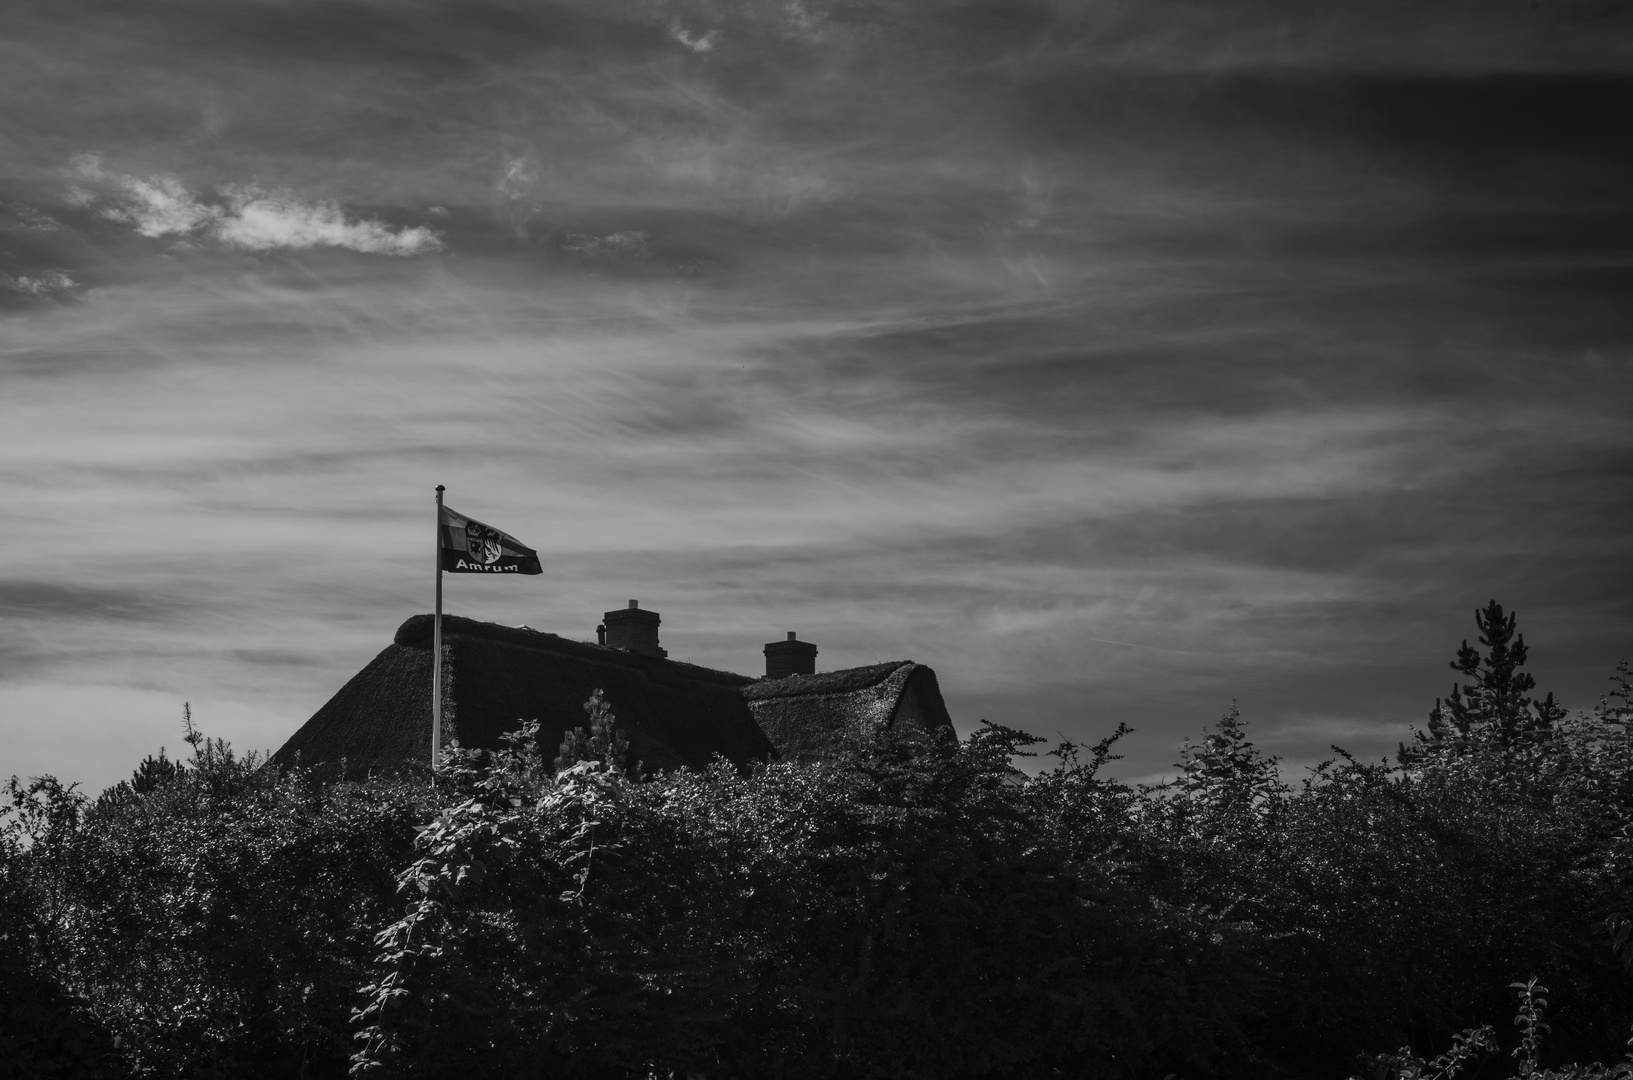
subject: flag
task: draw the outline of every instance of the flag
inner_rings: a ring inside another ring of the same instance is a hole
[[[506,573],[535,575],[543,573],[536,551],[524,545],[513,536],[443,506],[441,510],[440,527],[441,570],[452,573]]]

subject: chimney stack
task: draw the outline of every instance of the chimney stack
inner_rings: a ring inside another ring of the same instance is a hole
[[[657,612],[639,609],[637,600],[631,599],[627,608],[605,612],[603,619],[605,630],[605,645],[625,651],[656,658],[664,658],[668,653],[659,646],[658,629],[661,618]]]
[[[814,644],[796,640],[795,632],[789,631],[786,640],[768,643],[763,647],[766,660],[766,678],[775,679],[797,674],[815,674],[815,660],[818,650]]]

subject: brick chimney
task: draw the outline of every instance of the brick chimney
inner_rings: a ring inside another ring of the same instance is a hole
[[[818,650],[814,644],[796,640],[795,632],[789,631],[786,640],[767,643],[764,647],[766,662],[766,678],[773,679],[798,674],[815,674],[815,660]]]
[[[603,625],[605,629],[604,644],[613,648],[655,658],[664,658],[668,653],[659,646],[658,629],[661,617],[657,612],[639,609],[637,600],[631,599],[627,608],[604,612]],[[598,627],[598,639],[602,629]]]

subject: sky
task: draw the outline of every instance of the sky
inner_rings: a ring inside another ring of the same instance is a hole
[[[591,640],[601,613],[638,597],[674,659],[759,675],[762,645],[793,631],[818,645],[820,670],[908,657],[933,666],[961,732],[988,720],[1087,743],[1128,722],[1118,776],[1151,779],[1235,701],[1254,739],[1295,774],[1340,746],[1368,758],[1390,753],[1455,681],[1448,664],[1487,599],[1518,612],[1538,683],[1576,710],[1591,707],[1633,639],[1633,9],[1615,0],[1242,1],[662,0],[4,0],[0,91],[0,775],[52,773],[96,792],[181,735],[181,709],[241,751],[274,749],[433,599],[433,494],[539,549],[542,577],[445,579],[448,612]]]

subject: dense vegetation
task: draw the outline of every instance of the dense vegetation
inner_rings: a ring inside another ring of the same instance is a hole
[[[592,698],[590,726],[547,760],[526,724],[500,754],[454,753],[437,776],[326,785],[237,758],[225,745],[193,736],[190,761],[148,758],[130,780],[92,800],[50,778],[10,783],[0,859],[0,1075],[203,1077],[434,1076],[754,1076],[1437,1077],[1467,1058],[1485,1075],[1542,1075],[1551,1063],[1618,1057],[1633,1007],[1622,954],[1633,950],[1628,887],[1633,866],[1633,687],[1624,664],[1610,697],[1573,717],[1550,698],[1535,702],[1514,620],[1494,604],[1480,614],[1481,644],[1455,662],[1464,681],[1391,765],[1337,756],[1290,786],[1233,710],[1182,751],[1177,781],[1159,788],[1129,787],[1104,775],[1122,728],[1096,747],[1057,746],[1034,777],[1013,766],[1036,738],[988,723],[960,745],[909,732],[857,745],[832,763],[635,778],[606,703]]]

